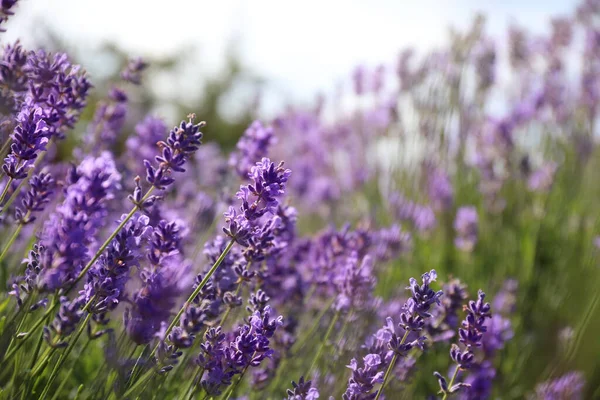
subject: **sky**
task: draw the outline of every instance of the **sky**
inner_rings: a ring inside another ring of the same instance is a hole
[[[332,91],[340,80],[348,77],[357,64],[375,66],[381,63],[393,64],[401,48],[412,46],[422,52],[445,43],[449,26],[466,27],[476,12],[481,11],[488,16],[488,31],[493,35],[501,35],[511,20],[539,32],[546,30],[550,17],[571,11],[576,3],[568,0],[416,0],[305,0],[298,2],[279,0],[228,0],[220,1],[188,0],[102,0],[21,0],[17,14],[11,19],[5,39],[12,40],[20,38],[26,46],[31,38],[43,33],[42,24],[48,25],[68,42],[93,48],[106,41],[116,42],[130,54],[157,57],[176,54],[195,60],[205,74],[217,73],[224,64],[225,54],[232,44],[236,47],[244,64],[268,79],[268,85],[275,98],[298,103],[310,101],[319,91]],[[193,44],[198,49],[192,54],[181,52],[182,47]]]

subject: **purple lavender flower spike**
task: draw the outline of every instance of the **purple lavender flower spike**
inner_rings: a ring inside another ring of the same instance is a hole
[[[94,302],[89,308],[90,312],[97,314],[104,314],[116,308],[125,295],[125,285],[129,279],[131,267],[138,266],[141,257],[140,246],[149,229],[148,225],[149,217],[136,215],[132,218],[115,237],[105,252],[92,267],[89,271],[84,289],[81,293],[87,303],[94,297]]]
[[[126,67],[121,74],[122,79],[136,85],[141,85],[141,75],[144,70],[149,66],[143,59],[138,57],[133,59],[129,61]]]
[[[360,310],[369,305],[372,300],[375,283],[375,279],[373,276],[373,258],[368,255],[359,263],[357,252],[353,252],[347,260],[342,270],[336,278],[336,283],[338,287],[338,294],[335,305],[336,310],[348,311],[351,309],[356,310]]]
[[[543,165],[537,170],[532,173],[528,179],[528,187],[531,191],[538,192],[548,192],[550,189],[554,181],[554,176],[556,172],[557,168],[557,163],[550,162]]]
[[[309,380],[305,381],[303,376],[301,376],[297,384],[295,381],[292,381],[292,389],[287,389],[287,400],[315,400],[319,398],[319,393],[316,388],[311,386],[311,381]]]
[[[381,367],[382,362],[381,357],[377,354],[368,354],[363,359],[363,367],[359,367],[356,359],[352,359],[350,363],[347,367],[352,370],[352,376],[349,380],[348,387],[342,398],[344,400],[365,400],[374,399],[377,393],[378,392],[372,393],[371,392],[376,384],[383,382],[384,373]]]
[[[201,144],[201,140],[203,135],[200,130],[205,124],[202,122],[198,124],[194,124],[193,120],[195,116],[192,114],[187,122],[183,120],[180,125],[172,129],[166,141],[159,142],[158,145],[161,149],[161,155],[154,158],[159,165],[154,165],[148,160],[144,160],[144,164],[146,168],[146,179],[151,185],[160,190],[164,190],[175,181],[171,176],[171,172],[185,172],[184,165],[187,159],[198,149]]]
[[[22,108],[17,117],[17,125],[12,136],[13,141],[11,145],[11,150],[9,154],[5,159],[2,167],[5,174],[15,180],[20,180],[25,178],[32,163],[37,157],[39,153],[46,150],[46,146],[48,142],[48,128],[43,116],[42,109],[30,103],[28,103]]]
[[[477,243],[478,237],[478,216],[476,208],[471,206],[466,206],[458,209],[454,224],[454,228],[456,232],[455,244],[457,248],[466,251],[471,251]]]
[[[428,195],[434,209],[438,211],[446,211],[452,207],[454,196],[454,191],[448,175],[440,168],[432,166],[428,166],[427,170],[428,190]]]
[[[33,176],[30,181],[30,188],[25,194],[21,202],[21,206],[16,208],[15,213],[15,220],[21,224],[26,225],[32,223],[37,218],[32,214],[42,211],[47,203],[51,200],[51,197],[54,193],[55,182],[53,178],[49,173],[41,172],[41,173]]]
[[[61,340],[72,333],[74,331],[84,315],[83,307],[85,303],[84,298],[80,296],[73,300],[72,301],[64,296],[60,298],[60,308],[49,328],[45,326],[44,333],[44,338],[52,347],[64,347],[68,344]],[[51,338],[52,333],[54,334],[55,338]]]
[[[167,127],[163,120],[149,115],[135,126],[135,135],[130,135],[126,142],[128,163],[136,174],[144,174],[144,168],[140,164],[138,160],[151,160],[155,156],[156,150],[156,144],[162,140],[168,132]]]
[[[72,169],[70,177],[73,181],[65,190],[63,203],[57,207],[56,211],[44,225],[40,241],[44,249],[40,259],[44,270],[40,278],[39,287],[45,291],[51,291],[68,286],[73,282],[90,258],[89,253],[95,247],[94,239],[98,230],[104,225],[109,202],[114,198],[116,192],[120,187],[120,175],[117,171],[113,160],[109,153],[103,153],[99,158],[88,157],[76,168]]]

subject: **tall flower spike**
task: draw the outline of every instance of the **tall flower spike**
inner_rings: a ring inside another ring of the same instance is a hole
[[[319,393],[316,388],[311,386],[311,381],[309,380],[305,381],[303,376],[301,376],[297,384],[295,381],[292,381],[292,389],[287,389],[287,400],[315,400],[319,398]]]
[[[243,179],[248,179],[252,166],[257,162],[268,155],[268,150],[276,141],[272,127],[265,127],[258,121],[254,121],[246,130],[236,145],[237,151],[232,153],[229,160],[229,165],[235,168],[239,176]]]
[[[42,172],[32,177],[30,181],[30,188],[25,194],[21,202],[21,206],[16,208],[15,213],[15,220],[21,224],[24,225],[34,222],[36,218],[33,213],[43,211],[46,204],[50,201],[54,191],[55,182],[53,178],[49,173]]]
[[[164,190],[175,181],[171,176],[173,171],[180,172],[186,171],[183,167],[186,161],[198,148],[201,144],[201,140],[203,135],[199,130],[205,125],[204,121],[194,125],[194,115],[190,114],[188,121],[182,121],[180,125],[172,129],[168,136],[167,140],[159,142],[158,145],[161,150],[161,155],[156,156],[155,160],[158,164],[154,165],[148,160],[144,160],[144,164],[146,168],[146,179],[152,186],[160,190]]]

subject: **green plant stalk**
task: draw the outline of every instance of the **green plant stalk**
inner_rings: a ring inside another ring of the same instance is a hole
[[[77,362],[75,361],[71,366],[67,373],[66,374],[63,380],[55,392],[54,396],[50,399],[53,400],[58,400],[59,397],[58,397],[60,393],[68,381],[76,366]],[[84,354],[87,348],[91,342],[91,340],[88,340],[84,345],[80,351],[79,354],[78,359],[83,354]]]
[[[4,259],[10,248],[18,236],[23,227],[23,223],[19,223],[16,229],[12,235],[4,248],[0,254],[0,261],[1,263]],[[32,211],[28,211],[25,216],[24,218],[25,220],[30,217],[31,212]]]
[[[374,400],[379,400],[380,397],[385,387],[397,360],[399,354],[395,353],[388,367],[384,376],[384,379],[379,390],[378,391],[376,396]],[[410,331],[407,330],[403,336],[401,340],[400,345],[404,344],[407,338]]]
[[[233,246],[236,241],[232,238],[219,257],[195,290],[191,294],[175,316],[168,327],[164,334],[165,338],[170,332],[179,320],[186,308],[200,292],[207,283],[214,273],[218,268]],[[158,349],[159,343],[153,348],[153,349],[148,358],[152,358]],[[135,365],[131,374],[132,378],[134,377]]]
[[[183,313],[187,307],[200,292],[218,268],[233,246],[235,242],[232,238],[229,243],[211,268],[206,275],[202,280],[197,287],[188,298],[184,304],[180,309],[171,322],[164,334],[166,337],[177,323]],[[149,356],[149,358],[152,358],[156,352],[158,348],[158,343],[152,351]]]
[[[74,338],[71,339],[69,345],[65,351],[61,356],[55,366],[50,376],[40,397],[41,400],[44,400],[47,396],[53,382],[56,377],[61,366],[63,365],[82,333],[85,329],[90,319],[92,314],[88,313],[82,324],[80,326]],[[93,297],[84,308],[85,311],[94,299]]]
[[[54,296],[53,303],[46,311],[41,318],[37,320],[35,324],[28,330],[30,333],[26,336],[18,341],[18,343],[11,351],[9,344],[8,352],[6,356],[3,361],[6,362],[12,358],[15,354],[18,349],[22,346],[31,335],[31,333],[37,329],[41,325],[42,325],[46,318],[51,315],[57,303],[56,300],[56,296]],[[14,336],[13,339],[14,341]]]
[[[145,373],[134,385],[125,392],[122,398],[126,398],[130,395],[134,393],[137,389],[148,381],[153,378],[154,373],[154,369],[151,369]]]
[[[316,365],[324,349],[327,342],[340,315],[340,311],[337,311],[334,315],[330,324],[323,339],[320,344],[318,351],[312,361],[310,368],[305,376],[309,376]]]
[[[1,205],[11,185],[13,181],[13,179],[14,178],[10,177],[7,182],[1,194],[0,195],[0,205]],[[7,207],[2,207],[4,208],[0,209],[0,215],[2,214],[2,210],[3,210]]]
[[[455,369],[455,370],[448,386],[449,389],[452,388],[452,387],[457,376],[460,368],[457,366]],[[443,396],[442,400],[446,400],[448,396],[448,392],[444,392],[444,396]]]
[[[190,383],[187,388],[184,392],[184,394],[183,398],[187,398],[188,400],[192,399],[197,389],[194,386],[195,383],[197,379],[201,379],[202,376],[204,372],[204,368],[199,368],[194,375],[190,382]],[[187,396],[188,391],[189,392],[189,396]]]
[[[66,292],[68,293],[86,274],[88,271],[98,259],[104,251],[116,236],[139,209],[139,208],[136,204],[131,210],[100,247],[96,252],[92,258],[86,265]],[[155,187],[153,185],[146,193],[142,199],[141,203],[145,202],[149,197],[153,191]]]

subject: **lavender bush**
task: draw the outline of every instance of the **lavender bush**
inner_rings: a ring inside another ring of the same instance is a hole
[[[144,88],[146,61],[132,58],[106,95],[67,54],[26,49],[19,43],[4,44],[0,62],[0,154],[3,160],[0,184],[1,253],[0,344],[0,398],[41,399],[338,399],[351,400],[417,398],[585,399],[597,396],[600,377],[598,233],[600,229],[596,170],[600,162],[596,133],[600,98],[600,3],[586,0],[570,15],[551,21],[549,35],[538,37],[513,24],[502,44],[487,35],[482,16],[465,32],[453,31],[448,47],[421,56],[411,49],[401,51],[397,65],[359,66],[348,80],[355,106],[340,112],[339,98],[322,98],[315,108],[291,108],[271,121],[253,121],[230,152],[213,144],[216,133],[193,113],[170,125],[155,115],[143,115],[129,99]],[[0,1],[0,32],[18,7],[17,0]],[[506,85],[495,78],[503,67],[510,78]],[[91,94],[105,99],[89,105]]]

